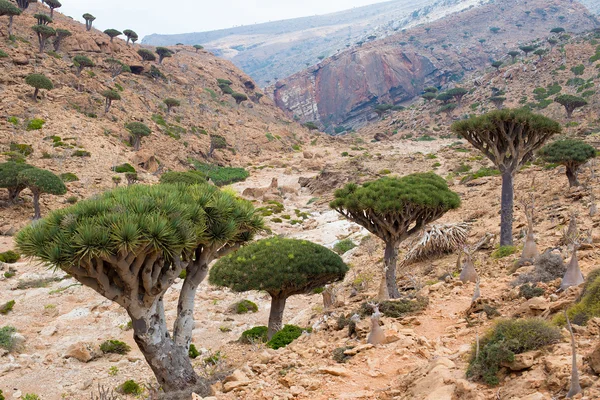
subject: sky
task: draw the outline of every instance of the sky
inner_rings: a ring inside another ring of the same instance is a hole
[[[95,16],[94,27],[103,30],[110,28],[121,30],[132,29],[141,37],[154,33],[171,34],[207,31],[251,24],[334,12],[381,2],[383,0],[176,0],[63,0],[59,12],[83,22],[82,16],[85,12]]]

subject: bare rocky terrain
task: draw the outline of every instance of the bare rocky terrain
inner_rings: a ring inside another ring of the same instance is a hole
[[[595,162],[582,166],[580,180],[588,186],[569,190],[564,167],[536,161],[527,165],[516,175],[515,229],[517,252],[505,257],[492,256],[498,240],[474,253],[475,266],[480,276],[481,299],[474,306],[489,306],[488,312],[473,307],[474,284],[457,280],[457,254],[448,254],[399,268],[399,285],[407,297],[427,298],[426,308],[397,317],[381,317],[386,343],[375,345],[365,343],[371,325],[368,316],[358,322],[355,336],[349,337],[348,328],[338,329],[339,316],[352,314],[377,295],[382,269],[383,243],[360,227],[338,216],[328,205],[334,190],[349,182],[363,182],[387,175],[397,176],[434,170],[463,200],[460,208],[446,214],[438,223],[469,223],[468,244],[499,232],[500,177],[492,175],[471,179],[469,175],[492,165],[474,148],[448,131],[453,120],[494,109],[489,100],[493,87],[505,92],[507,108],[525,105],[560,122],[564,135],[598,145],[598,69],[592,60],[600,41],[593,32],[567,37],[548,54],[506,60],[498,71],[488,66],[468,72],[459,84],[469,90],[460,107],[447,115],[439,111],[440,103],[420,100],[405,110],[388,112],[357,132],[334,138],[305,129],[283,115],[267,97],[239,104],[218,90],[216,78],[230,79],[235,90],[252,96],[260,89],[248,89],[250,78],[225,61],[187,46],[172,46],[175,54],[160,65],[141,62],[135,52],[140,48],[92,31],[55,12],[55,25],[74,32],[56,55],[37,55],[31,15],[45,6],[35,3],[23,16],[15,18],[15,42],[0,38],[0,48],[9,55],[0,59],[0,150],[10,153],[10,142],[32,145],[34,152],[26,157],[27,163],[59,173],[74,172],[80,180],[68,183],[65,196],[42,195],[42,214],[68,205],[67,198],[86,199],[113,187],[111,166],[127,161],[136,167],[142,184],[154,184],[164,170],[189,170],[191,158],[216,164],[246,167],[250,177],[227,188],[250,198],[260,208],[279,201],[284,209],[264,218],[274,234],[307,239],[331,248],[342,239],[351,239],[357,246],[342,255],[350,269],[344,281],[337,284],[337,303],[325,310],[321,294],[290,297],[283,321],[312,329],[284,349],[272,350],[261,344],[238,343],[242,331],[267,322],[270,304],[269,296],[261,292],[234,293],[203,282],[196,296],[194,343],[202,354],[193,361],[197,373],[214,378],[213,395],[218,399],[318,399],[541,400],[563,398],[569,388],[571,372],[570,338],[564,327],[557,343],[522,355],[502,368],[497,388],[467,380],[466,371],[474,342],[499,320],[514,317],[542,317],[550,320],[579,297],[581,286],[559,292],[560,278],[540,285],[543,293],[530,299],[522,298],[512,281],[532,270],[530,264],[516,269],[527,221],[519,202],[536,195],[535,233],[539,250],[552,249],[566,261],[571,256],[562,238],[574,212],[579,215],[578,227],[586,239],[579,251],[580,268],[586,276],[597,267],[600,217],[589,213],[599,187]],[[19,347],[10,353],[0,350],[0,388],[7,400],[37,393],[42,400],[88,399],[99,385],[112,389],[129,379],[154,387],[157,382],[134,341],[125,311],[63,273],[23,258],[14,264],[0,264],[0,305],[15,300],[14,309],[0,317],[0,324],[17,328]],[[574,325],[581,385],[585,392],[578,399],[600,399],[598,340],[600,320],[594,317],[586,326]],[[0,194],[0,252],[14,248],[13,233],[32,221],[32,196],[26,189],[21,203],[9,207],[4,189]],[[148,71],[152,64],[166,75],[165,81],[140,74],[124,74],[112,80],[102,61],[111,56]],[[23,77],[34,71],[46,73],[56,85],[35,104]],[[124,124],[133,120],[146,122],[153,130],[137,153],[128,145]],[[584,95],[589,103],[568,119],[562,106],[551,101],[560,93]],[[133,348],[127,355],[103,354],[98,345],[108,339],[123,340]],[[122,100],[105,113],[99,91],[121,85]],[[71,57],[86,53],[98,65],[75,76]],[[165,295],[168,323],[173,323],[180,280]],[[245,298],[259,305],[256,313],[234,314],[229,306]],[[223,135],[229,146],[209,156],[209,134]],[[160,102],[168,96],[181,99],[183,104],[167,116]],[[26,130],[27,121],[38,117],[46,120],[41,130]],[[400,259],[410,250],[414,237],[400,245]],[[561,89],[546,97],[539,89],[557,84]],[[345,346],[347,361],[339,364],[333,357]],[[77,149],[91,152],[89,157],[72,157]],[[59,136],[63,145],[54,146],[51,136]]]

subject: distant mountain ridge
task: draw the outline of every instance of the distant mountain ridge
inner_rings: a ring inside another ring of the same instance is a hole
[[[345,49],[361,43],[393,34],[399,30],[436,19],[450,13],[485,4],[489,0],[394,0],[325,15],[306,17],[205,32],[170,35],[152,34],[143,38],[142,43],[151,45],[200,44],[216,55],[230,60],[256,80],[262,86],[297,72]]]

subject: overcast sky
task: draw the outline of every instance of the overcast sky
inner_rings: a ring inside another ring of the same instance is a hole
[[[102,30],[112,28],[120,30],[131,29],[137,32],[140,37],[153,33],[183,33],[207,31],[257,23],[328,13],[381,2],[381,0],[176,0],[62,0],[63,6],[59,11],[82,22],[81,15],[87,12],[95,16],[94,26]]]

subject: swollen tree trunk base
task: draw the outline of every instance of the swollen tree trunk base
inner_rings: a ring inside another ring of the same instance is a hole
[[[271,304],[271,308],[269,317],[268,330],[268,339],[270,340],[273,336],[277,332],[282,329],[283,325],[282,323],[283,319],[283,315],[287,298],[281,295],[275,295],[271,294],[272,299]]]

